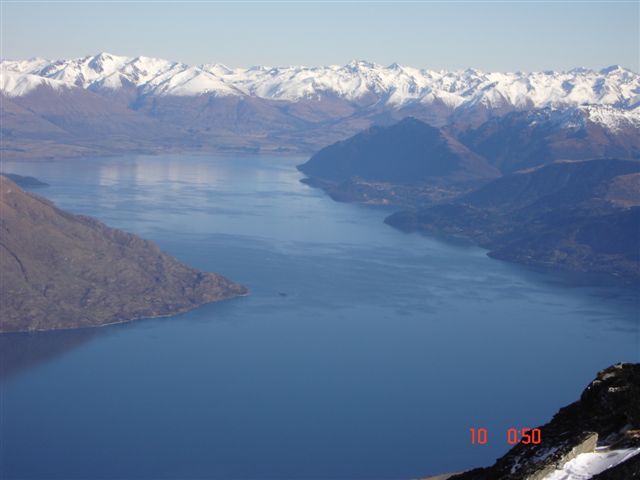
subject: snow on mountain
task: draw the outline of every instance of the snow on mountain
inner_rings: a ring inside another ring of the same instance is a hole
[[[85,88],[89,87],[94,83],[102,80],[117,72],[127,61],[128,57],[117,56],[104,53],[95,56],[69,60],[60,60],[52,62],[41,68],[37,68],[27,72],[32,74],[65,82],[69,84]]]
[[[221,79],[215,75],[196,67],[190,67],[180,64],[176,64],[144,82],[139,83],[143,93],[155,95],[194,96],[204,94],[210,94],[222,96],[227,95],[242,95],[242,92],[232,85],[226,83]]]
[[[627,127],[636,129],[640,128],[640,107],[627,110],[617,109],[607,105],[590,105],[579,107],[586,115],[590,122],[601,124],[611,131],[617,131]]]
[[[623,462],[640,453],[640,449],[636,448],[613,450],[608,450],[604,448],[591,453],[584,453],[579,455],[554,472],[546,476],[543,480],[585,480]]]
[[[0,70],[0,91],[10,97],[15,97],[24,95],[37,88],[42,86],[46,86],[56,90],[71,88],[72,86],[64,82],[29,74],[18,73],[10,71]]]
[[[42,58],[37,57],[26,60],[2,60],[0,64],[2,71],[7,71],[17,73],[30,73],[38,70],[46,66],[51,63],[49,60]]]
[[[607,105],[629,110],[640,103],[640,75],[618,66],[609,67],[602,70],[576,69],[566,72],[503,73],[474,70],[454,71],[425,70],[393,64],[387,67],[363,61],[354,61],[342,66],[307,67],[303,66],[232,68],[219,64],[210,64],[192,67],[181,63],[146,57],[131,58],[102,53],[97,55],[68,60],[49,61],[42,59],[19,61],[4,60],[0,62],[2,72],[37,76],[93,90],[121,88],[125,85],[132,86],[144,94],[168,96],[227,95],[245,95],[269,99],[293,101],[335,96],[343,99],[398,107],[415,102],[426,104],[438,102],[452,108],[483,106],[487,108],[509,107],[519,109],[587,105]],[[16,80],[3,83],[1,91],[8,95],[24,95],[29,89],[15,89],[16,85],[25,83]]]
[[[618,131],[625,128],[636,129],[640,128],[640,107],[629,109],[616,108],[610,105],[579,105],[579,106],[560,109],[548,108],[535,110],[529,114],[531,126],[537,123],[548,123],[555,126],[563,128],[577,130],[586,127],[588,123],[598,124],[611,131]]]

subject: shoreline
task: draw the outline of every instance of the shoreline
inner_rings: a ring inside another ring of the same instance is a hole
[[[182,315],[206,305],[212,304],[243,297],[249,296],[249,289],[246,293],[233,295],[220,299],[202,303],[191,308],[181,309],[175,312],[150,316],[139,317],[100,324],[69,327],[42,329],[22,330],[0,331],[0,336],[16,334],[18,335],[33,334],[39,334],[51,332],[73,331],[89,329],[94,329],[131,323],[139,321],[158,319]]]

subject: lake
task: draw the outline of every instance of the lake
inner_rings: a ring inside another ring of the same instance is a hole
[[[1,376],[0,478],[114,479],[119,478],[306,479],[402,479],[490,464],[507,450],[506,430],[511,427],[531,427],[547,422],[558,408],[575,400],[598,370],[618,361],[640,361],[638,293],[621,287],[591,285],[575,276],[547,274],[488,258],[482,248],[395,230],[382,222],[390,210],[335,202],[321,191],[302,184],[295,165],[305,159],[266,157],[217,158],[204,156],[169,155],[3,164],[4,171],[34,176],[52,185],[36,191],[68,211],[88,215],[156,242],[167,252],[198,269],[218,272],[249,287],[250,296],[205,306],[183,315],[95,329],[0,336]],[[471,445],[469,428],[488,428],[488,444]]]

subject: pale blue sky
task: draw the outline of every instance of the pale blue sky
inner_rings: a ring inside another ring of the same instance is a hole
[[[387,65],[396,62],[417,67],[454,69],[470,67],[499,71],[566,69],[581,66],[596,68],[617,64],[639,71],[639,35],[640,11],[638,2],[522,2],[278,2],[155,2],[151,1],[89,2],[13,2],[2,0],[1,41],[0,55],[4,58],[25,58],[36,56],[51,58],[76,57],[106,51],[117,54],[156,56],[193,64],[218,62],[233,66],[304,64],[308,65],[343,64],[352,59],[364,59]]]

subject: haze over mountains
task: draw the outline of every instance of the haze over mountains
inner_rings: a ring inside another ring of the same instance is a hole
[[[344,66],[231,68],[218,64],[191,66],[182,63],[144,57],[133,58],[104,54],[69,60],[3,60],[0,64],[1,73],[3,150],[6,158],[82,155],[131,151],[151,152],[187,149],[195,150],[276,151],[310,152],[354,134],[374,124],[389,124],[410,115],[435,126],[451,126],[456,135],[513,112],[550,111],[550,120],[543,122],[557,129],[577,128],[582,120],[614,138],[604,141],[603,151],[609,152],[625,136],[623,151],[637,152],[637,145],[623,132],[640,125],[640,75],[618,66],[600,70],[576,69],[566,72],[502,73],[475,70],[453,71],[424,70],[394,64],[387,67],[357,60]],[[470,143],[490,144],[491,130],[467,137]],[[550,134],[550,150],[558,150],[556,138]]]

